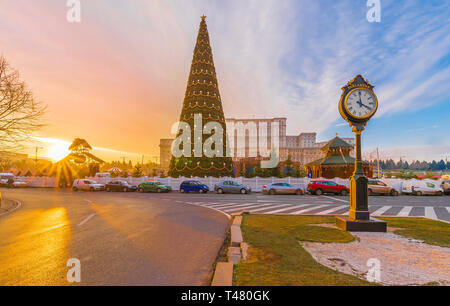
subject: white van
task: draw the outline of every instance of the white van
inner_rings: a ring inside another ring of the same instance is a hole
[[[433,181],[407,181],[403,183],[402,189],[402,193],[406,194],[410,194],[418,196],[427,195],[433,195],[442,196],[444,193],[442,188],[441,188],[437,182]]]
[[[105,185],[103,184],[99,184],[96,182],[92,180],[86,179],[77,179],[73,181],[72,189],[75,191],[81,190],[88,191],[102,191],[105,189]]]

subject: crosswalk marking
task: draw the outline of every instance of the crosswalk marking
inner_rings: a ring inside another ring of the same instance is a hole
[[[348,205],[343,205],[341,206],[332,208],[321,212],[317,213],[317,215],[326,215],[334,212],[348,207]]]
[[[405,206],[407,207],[403,207],[403,209],[396,215],[399,216],[409,216],[410,212],[412,211],[413,207],[409,206]]]
[[[184,203],[197,205],[221,211],[227,214],[242,211],[247,211],[252,213],[273,214],[296,215],[308,214],[315,215],[334,215],[349,216],[348,210],[343,213],[339,213],[340,210],[344,210],[349,207],[348,203],[343,200],[340,202],[346,202],[346,205],[339,205],[327,204],[323,201],[319,201],[314,204],[310,204],[282,203],[274,201],[255,201],[250,203],[234,202],[182,202]],[[388,215],[391,217],[409,217],[415,207],[421,209],[417,211],[423,211],[422,215],[416,213],[417,217],[421,217],[448,222],[448,216],[446,216],[446,211],[450,214],[450,207],[443,206],[437,207],[411,206],[383,206],[375,205],[376,210],[371,213],[372,216],[381,216],[384,214],[392,208],[398,208]],[[183,201],[175,201],[179,203]]]
[[[252,204],[250,203],[243,204],[235,203],[204,203],[206,204],[202,204],[202,206],[212,207],[216,208],[225,207],[233,205],[243,205]]]
[[[231,206],[236,207],[250,205],[255,205],[258,203],[248,203],[244,204],[234,203],[222,203],[224,204],[220,204],[210,205],[211,204],[204,205],[202,206],[212,207],[218,209],[226,208]]]
[[[380,216],[387,211],[393,207],[391,206],[384,206],[371,213],[372,216]]]
[[[329,199],[333,199],[333,200],[342,202],[349,203],[349,201],[340,199],[334,197],[322,195],[322,197],[329,198]]]
[[[425,207],[425,217],[431,219],[438,219],[436,214],[433,208],[434,207]]]
[[[260,208],[262,209],[251,210],[251,212],[256,212],[265,210],[270,209],[283,207],[288,206],[290,206],[290,208],[284,210],[292,209],[294,207],[290,204],[281,204],[283,205],[279,205],[270,207]],[[269,212],[267,212],[267,214],[271,214],[275,212],[271,211]]]
[[[286,208],[280,209],[274,211],[270,211],[265,214],[274,214],[289,210],[303,207],[310,206],[310,204],[304,204],[302,205],[291,205],[291,206]]]
[[[236,206],[225,209],[221,209],[224,210],[226,212],[233,212],[241,210],[249,210],[249,209],[254,207],[257,208],[264,206],[269,206],[272,204],[262,204],[264,205],[258,204],[252,204],[254,205],[249,205],[237,207]]]
[[[298,211],[291,213],[294,215],[299,215],[309,211],[311,211],[322,208],[322,207],[326,207],[329,205],[320,205],[318,206],[313,207],[309,208],[308,208]]]

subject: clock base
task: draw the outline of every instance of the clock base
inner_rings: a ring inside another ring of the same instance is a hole
[[[387,232],[387,222],[372,218],[368,220],[353,221],[346,217],[335,217],[335,225],[340,229],[345,231],[354,232]]]

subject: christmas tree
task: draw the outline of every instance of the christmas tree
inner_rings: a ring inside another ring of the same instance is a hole
[[[194,51],[183,107],[180,118],[180,122],[184,122],[188,124],[190,128],[189,147],[185,143],[179,144],[175,143],[179,150],[184,151],[182,156],[172,156],[170,165],[169,176],[176,177],[181,176],[188,177],[194,176],[199,177],[211,176],[216,177],[229,176],[233,176],[233,163],[231,157],[227,157],[226,144],[226,126],[213,58],[206,21],[206,17],[202,16],[196,44]],[[209,138],[214,135],[217,136],[220,134],[222,141],[211,143]],[[217,128],[206,131],[202,131],[206,124],[212,124]],[[180,129],[177,139],[184,133]],[[213,157],[208,152],[214,151]]]

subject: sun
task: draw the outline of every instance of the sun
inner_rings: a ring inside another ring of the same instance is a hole
[[[65,157],[70,153],[66,144],[54,144],[49,147],[46,155],[50,158],[56,161],[59,161]]]

